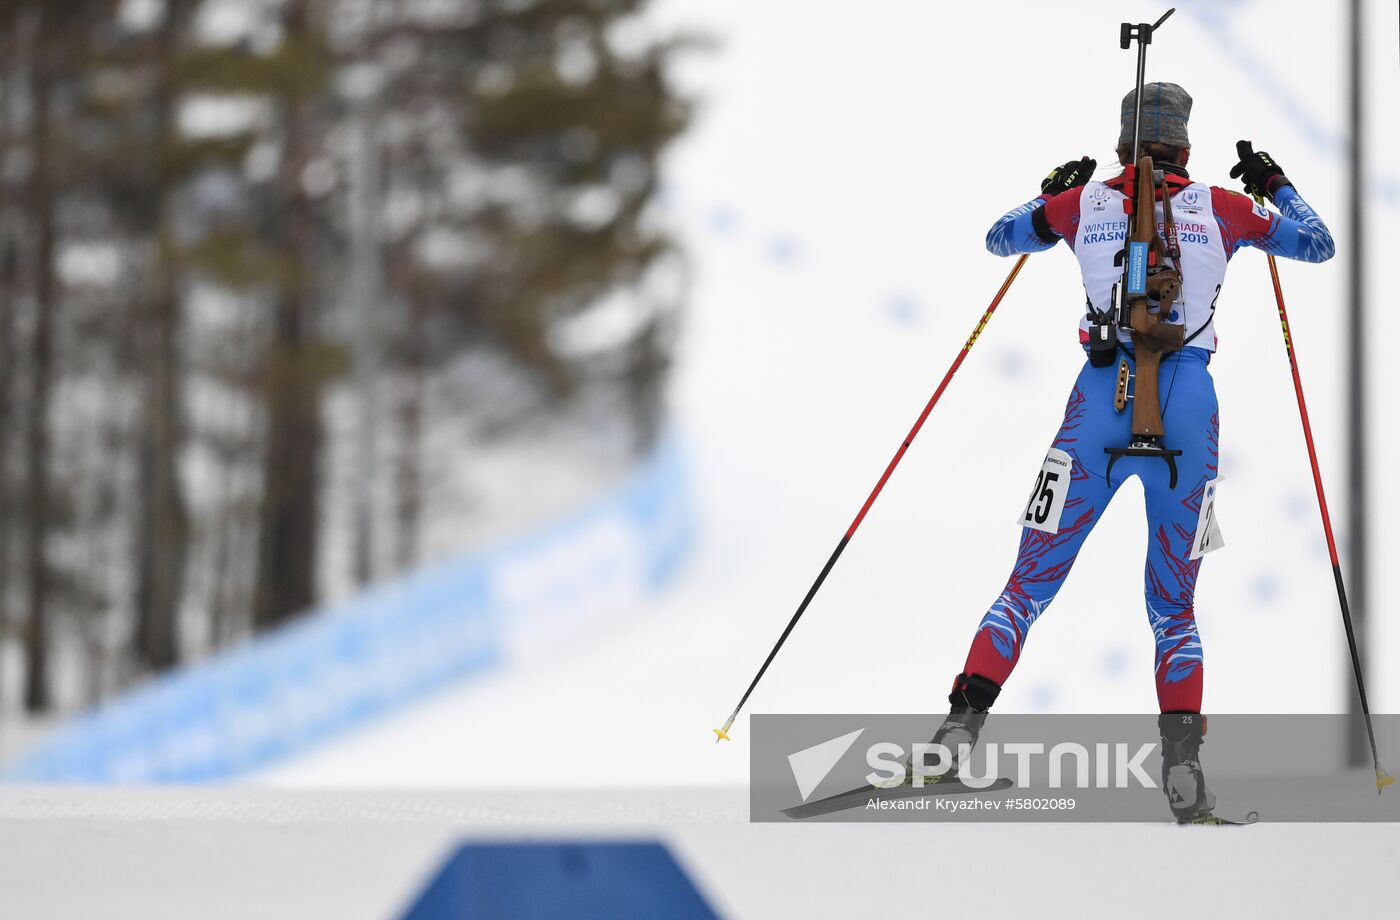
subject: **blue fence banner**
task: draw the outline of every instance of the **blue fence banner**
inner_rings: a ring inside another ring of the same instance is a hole
[[[620,488],[540,532],[482,553],[428,567],[306,616],[216,656],[158,678],[73,719],[0,775],[11,782],[188,783],[227,779],[270,764],[452,682],[526,661],[542,647],[566,642],[603,618],[638,609],[678,568],[691,544],[693,525],[682,458],[676,441],[668,438]]]

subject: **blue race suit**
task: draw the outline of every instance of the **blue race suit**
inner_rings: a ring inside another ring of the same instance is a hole
[[[1062,424],[1051,446],[1070,455],[1073,463],[1057,532],[1024,530],[1011,577],[980,623],[963,670],[1004,685],[1019,657],[1028,631],[1058,593],[1087,537],[1119,487],[1129,477],[1138,475],[1144,489],[1149,538],[1144,570],[1144,591],[1148,618],[1155,640],[1155,681],[1162,712],[1200,712],[1202,696],[1202,651],[1194,614],[1194,594],[1201,559],[1190,559],[1203,501],[1219,472],[1219,412],[1209,365],[1216,343],[1212,322],[1227,260],[1244,245],[1285,257],[1318,263],[1331,257],[1335,247],[1325,225],[1289,184],[1279,189],[1274,200],[1283,214],[1275,213],[1234,192],[1190,182],[1181,168],[1168,167],[1167,184],[1179,226],[1191,226],[1192,214],[1204,215],[1198,246],[1183,245],[1183,279],[1208,293],[1182,317],[1191,345],[1162,359],[1159,380],[1165,447],[1183,451],[1176,459],[1180,482],[1170,489],[1168,466],[1157,458],[1123,457],[1114,464],[1111,478],[1106,478],[1107,447],[1124,447],[1131,439],[1131,414],[1114,409],[1117,366],[1095,367],[1086,362],[1070,392]],[[1041,251],[1064,239],[1080,259],[1091,306],[1106,307],[1112,296],[1103,280],[1122,271],[1102,261],[1121,249],[1126,223],[1121,206],[1123,178],[1072,189],[1052,198],[1039,198],[1004,215],[986,237],[989,250],[998,255]],[[1118,349],[1132,363],[1130,340],[1124,334]]]

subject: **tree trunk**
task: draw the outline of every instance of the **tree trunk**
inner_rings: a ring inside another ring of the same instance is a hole
[[[15,357],[15,316],[19,285],[20,235],[14,221],[18,219],[18,209],[14,207],[9,187],[0,188],[0,708],[3,708],[3,693],[6,683],[3,666],[12,627],[11,611],[13,510],[10,459],[10,445],[17,439],[11,407],[15,399],[13,388]],[[17,135],[11,121],[11,99],[18,74],[12,63],[0,91],[0,157],[7,157]],[[5,40],[0,50],[6,62],[12,62],[20,55],[20,41],[17,36],[17,15],[8,10],[0,22]]]
[[[322,439],[319,396],[305,353],[308,339],[307,302],[300,292],[287,291],[278,300],[269,378],[263,471],[264,486],[259,539],[259,560],[254,615],[255,628],[263,628],[288,619],[314,604],[319,508],[319,458]]]
[[[148,310],[143,311],[142,365],[147,375],[139,461],[139,501],[136,542],[137,576],[134,599],[137,624],[135,647],[139,659],[152,670],[169,669],[179,661],[178,618],[183,595],[188,555],[188,519],[179,470],[179,454],[183,442],[180,405],[180,359],[181,303],[175,263],[167,230],[171,216],[169,201],[174,194],[165,171],[158,162],[153,189],[159,200],[152,212],[153,226],[145,228],[156,244],[154,294]],[[153,103],[157,149],[165,154],[179,141],[172,126],[175,97],[172,70],[186,3],[169,2],[158,40],[158,73]]]
[[[53,333],[58,305],[54,260],[55,240],[55,206],[50,159],[50,110],[52,26],[42,23],[32,77],[32,134],[33,168],[30,176],[35,248],[35,317],[31,345],[29,414],[25,441],[26,501],[25,544],[27,552],[27,616],[24,706],[30,712],[45,712],[52,704],[48,665],[48,634],[49,574],[46,556],[49,522],[50,431],[48,417],[52,383]]]
[[[424,405],[426,397],[427,359],[424,340],[426,306],[421,292],[415,289],[408,278],[407,255],[402,253],[396,264],[400,290],[406,299],[407,319],[403,352],[405,388],[399,407],[399,448],[397,469],[395,562],[399,571],[406,571],[419,561],[419,536],[421,527]]]
[[[11,634],[12,545],[14,509],[9,446],[19,433],[14,430],[14,418],[10,410],[14,399],[13,374],[15,350],[15,304],[18,291],[18,241],[10,222],[12,216],[6,208],[0,216],[0,664],[2,664]],[[3,693],[6,682],[0,667],[0,707],[3,707]]]
[[[279,228],[282,252],[295,261],[289,279],[277,293],[268,366],[263,497],[260,523],[258,569],[254,602],[254,626],[260,629],[286,620],[315,604],[320,488],[319,464],[323,437],[320,392],[320,369],[315,361],[313,212],[300,180],[309,157],[310,109],[304,90],[288,89],[283,97],[285,136],[281,179],[282,210]],[[291,0],[285,12],[286,39],[294,47],[308,47],[310,36],[307,0]]]

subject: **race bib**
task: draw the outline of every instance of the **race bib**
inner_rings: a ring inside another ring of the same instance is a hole
[[[1196,531],[1189,559],[1196,560],[1208,553],[1223,547],[1224,543],[1215,513],[1215,502],[1219,484],[1225,477],[1219,477],[1205,483]]]
[[[1073,462],[1071,456],[1064,451],[1051,447],[1046,456],[1027,504],[1018,522],[1023,527],[1051,534],[1058,532],[1070,482]]]

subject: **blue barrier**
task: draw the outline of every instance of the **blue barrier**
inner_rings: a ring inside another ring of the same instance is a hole
[[[156,679],[73,720],[0,775],[9,782],[183,783],[224,779],[267,765],[444,685],[529,656],[538,645],[624,606],[639,603],[668,580],[690,546],[692,523],[679,448],[669,440],[618,490],[542,532],[481,554],[437,565],[375,587],[339,605],[323,609],[208,660]]]
[[[668,920],[714,920],[717,916],[663,845],[652,842],[531,842],[527,843],[471,843],[462,846],[439,871],[401,920],[422,920],[610,920],[625,918]]]

